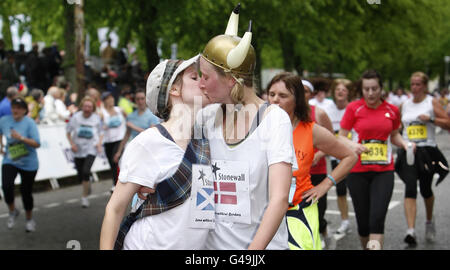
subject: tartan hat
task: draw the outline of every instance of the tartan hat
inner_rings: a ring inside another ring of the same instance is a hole
[[[146,102],[148,107],[152,113],[156,114],[161,115],[168,103],[169,91],[173,83],[178,75],[187,68],[198,61],[200,55],[197,55],[185,61],[181,60],[165,60],[157,65],[153,70],[148,77],[147,81],[146,90]]]

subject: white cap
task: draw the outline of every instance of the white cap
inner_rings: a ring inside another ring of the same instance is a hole
[[[151,112],[155,114],[160,114],[166,108],[168,101],[169,91],[172,85],[178,74],[193,64],[198,61],[200,55],[197,55],[185,61],[181,60],[165,60],[157,65],[152,71],[148,77],[146,87],[146,103]]]

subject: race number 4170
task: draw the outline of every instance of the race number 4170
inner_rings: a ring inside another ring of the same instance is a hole
[[[381,0],[367,0],[367,3],[370,5],[376,4],[379,5],[381,4]]]

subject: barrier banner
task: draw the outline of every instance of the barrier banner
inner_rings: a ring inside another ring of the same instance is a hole
[[[38,125],[38,129],[40,137],[41,146],[37,149],[37,153],[39,162],[39,168],[36,177],[36,181],[51,179],[56,179],[76,175],[76,172],[73,155],[71,148],[66,136],[66,124],[60,125]],[[109,170],[110,168],[106,157],[103,150],[102,153],[97,155],[91,170],[91,172],[95,172]],[[20,183],[20,176],[18,175],[15,181],[16,185]],[[0,164],[2,161],[4,156],[0,155]],[[6,145],[6,139],[3,135],[4,145]],[[0,171],[0,178],[1,176],[1,169]]]

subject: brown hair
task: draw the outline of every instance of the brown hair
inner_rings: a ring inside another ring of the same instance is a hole
[[[363,79],[377,79],[378,81],[378,83],[381,89],[383,88],[383,81],[381,75],[375,70],[367,70],[360,76],[362,77],[358,80],[356,88],[356,94],[360,97],[362,97],[362,83]]]
[[[272,78],[267,87],[267,94],[272,86],[272,85],[280,81],[284,82],[287,89],[294,95],[295,99],[296,107],[295,105],[294,115],[302,122],[307,122],[305,123],[311,122],[310,113],[310,108],[308,102],[305,97],[305,90],[302,81],[301,77],[292,73],[288,72],[283,72]]]

